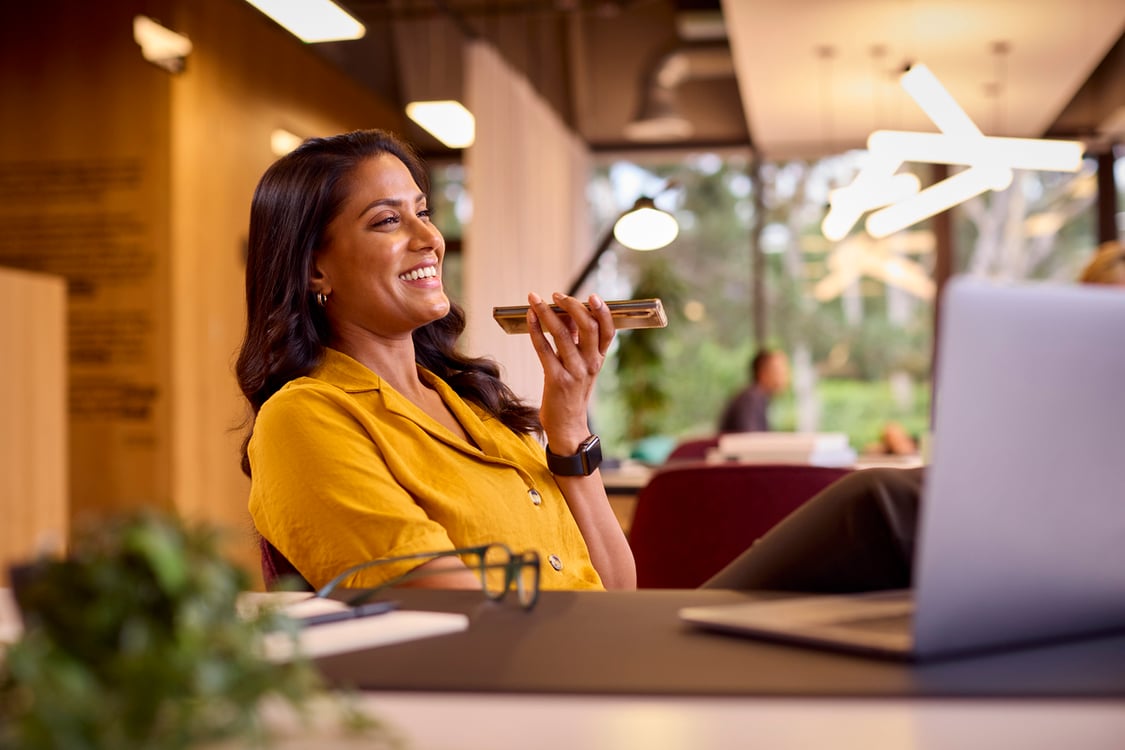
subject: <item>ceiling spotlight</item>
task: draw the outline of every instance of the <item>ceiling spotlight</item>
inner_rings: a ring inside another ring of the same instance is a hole
[[[134,40],[141,48],[142,56],[148,61],[174,74],[184,71],[187,56],[191,53],[193,46],[189,38],[166,28],[150,18],[142,15],[134,16],[133,25]]]
[[[317,43],[358,39],[363,37],[366,31],[364,25],[331,0],[246,0],[252,5],[291,33],[307,43]]]

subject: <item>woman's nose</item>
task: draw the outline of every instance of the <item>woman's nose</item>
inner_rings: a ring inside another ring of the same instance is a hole
[[[433,245],[441,242],[442,237],[441,233],[435,225],[428,221],[416,217],[413,222],[412,233],[416,242],[425,245]]]

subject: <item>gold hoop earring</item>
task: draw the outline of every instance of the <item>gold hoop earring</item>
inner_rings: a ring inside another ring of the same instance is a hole
[[[315,293],[315,299],[317,303],[321,308],[326,307],[328,295],[322,292]]]

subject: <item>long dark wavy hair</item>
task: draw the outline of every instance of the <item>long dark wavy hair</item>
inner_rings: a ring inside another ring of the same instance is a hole
[[[315,303],[309,284],[314,255],[324,242],[325,231],[344,203],[351,174],[367,159],[389,153],[402,161],[423,193],[430,194],[428,174],[414,149],[389,131],[361,130],[325,138],[308,139],[294,151],[275,162],[263,175],[254,193],[251,207],[246,277],[247,328],[236,365],[237,380],[255,416],[265,401],[290,380],[309,374],[320,363],[332,334],[325,310]],[[539,432],[538,411],[520,400],[499,378],[499,367],[492,359],[464,357],[455,347],[465,326],[464,312],[453,303],[447,316],[413,331],[416,362],[436,374],[465,399],[474,402],[518,434]],[[253,424],[242,443],[242,470],[250,475],[247,449]]]

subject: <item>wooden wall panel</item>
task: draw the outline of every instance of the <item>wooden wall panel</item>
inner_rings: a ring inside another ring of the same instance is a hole
[[[60,0],[7,5],[0,29],[0,256],[0,264],[62,275],[68,282],[70,464],[72,521],[140,506],[171,507],[170,466],[168,291],[169,237],[169,80],[167,74],[143,60],[132,37],[132,17],[143,8],[159,7],[155,2],[74,3]]]
[[[9,565],[32,557],[41,550],[58,551],[66,542],[69,526],[67,488],[66,353],[66,283],[61,278],[0,267],[0,378],[0,471],[0,586],[6,585]]]

